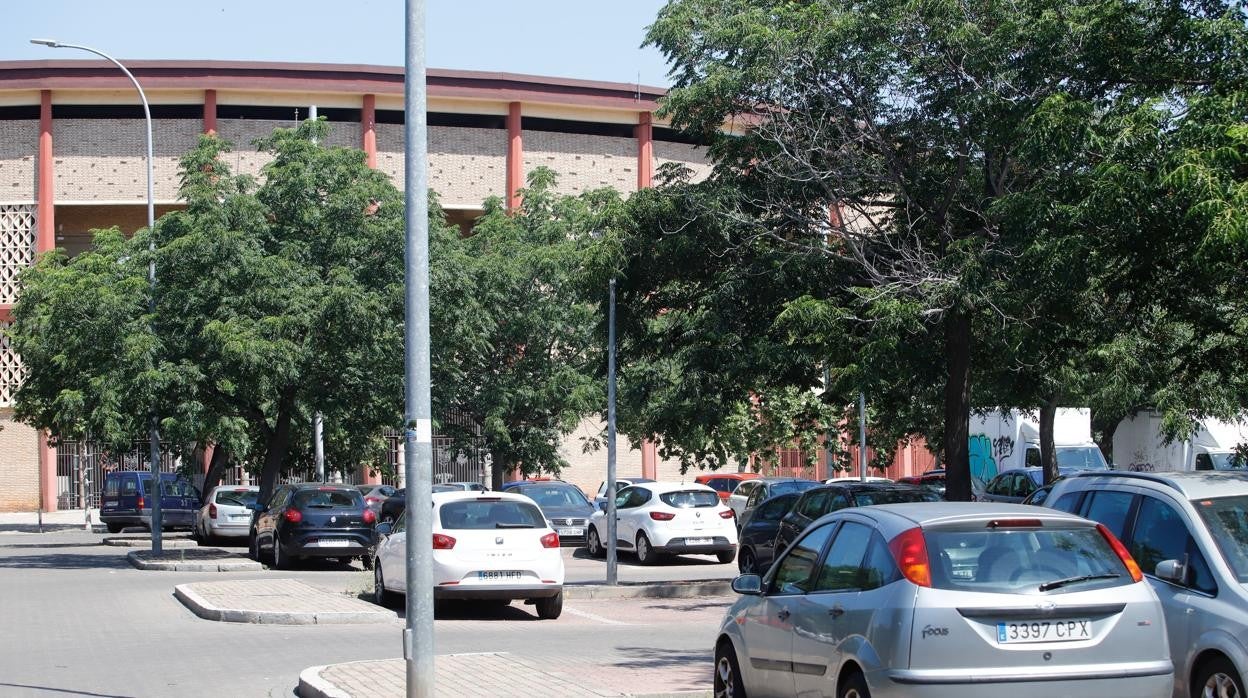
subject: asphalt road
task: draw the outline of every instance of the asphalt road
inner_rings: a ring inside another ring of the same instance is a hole
[[[313,665],[401,656],[401,618],[390,624],[351,626],[273,626],[218,623],[196,618],[172,596],[172,587],[178,583],[282,574],[331,591],[358,594],[371,588],[371,574],[357,567],[318,562],[282,572],[228,573],[139,572],[123,559],[127,549],[100,545],[101,534],[61,532],[40,534],[0,533],[0,696],[291,696],[301,670]],[[620,690],[669,690],[705,687],[710,677],[712,636],[730,598],[685,600],[567,601],[558,621],[541,621],[522,604],[486,612],[463,606],[451,609],[436,620],[436,653],[507,652],[547,662],[572,676],[583,673]],[[733,575],[735,567],[692,556],[674,559],[658,567],[638,567],[633,559],[621,559],[621,580],[725,578]],[[605,564],[565,548],[569,581],[601,581]]]

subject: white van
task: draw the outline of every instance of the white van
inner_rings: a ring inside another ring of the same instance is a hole
[[[1248,420],[1228,421],[1213,419],[1199,420],[1196,432],[1187,439],[1165,443],[1161,429],[1162,417],[1158,412],[1144,411],[1120,421],[1113,438],[1113,458],[1117,469],[1141,472],[1191,471],[1198,470],[1248,470],[1248,461],[1237,454],[1237,447],[1248,443]]]
[[[1007,410],[992,409],[981,414],[974,412],[970,415],[969,448],[972,477],[988,482],[999,473],[1007,470],[1041,465],[1038,411]],[[1058,467],[1070,469],[1107,470],[1109,466],[1099,448],[1092,439],[1090,410],[1086,408],[1060,408],[1056,411],[1054,423],[1054,439]]]

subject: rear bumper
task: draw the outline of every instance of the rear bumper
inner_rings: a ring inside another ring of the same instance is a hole
[[[282,546],[283,553],[293,556],[316,557],[348,557],[361,556],[371,549],[373,545],[371,533],[361,529],[346,529],[342,530],[323,529],[315,531],[303,532],[279,537],[277,544]],[[326,545],[326,541],[342,542],[342,544]]]
[[[195,511],[177,509],[173,510],[161,510],[161,522],[163,528],[180,527],[192,528],[194,524]],[[140,519],[142,525],[150,527],[152,518],[152,513],[151,509],[144,509]]]
[[[102,511],[99,517],[101,522],[107,524],[111,523],[120,524],[144,525],[144,522],[138,513],[132,510],[128,512],[122,511],[112,512]]]
[[[548,598],[558,595],[562,590],[562,585],[440,585],[434,587],[434,599],[458,599],[509,600],[543,598]]]
[[[207,523],[206,527],[209,534],[218,537],[248,537],[250,532],[250,522],[224,523],[218,522],[210,519]]]
[[[999,698],[1005,693],[1020,698],[1033,695],[1046,697],[1061,696],[1072,698],[1104,698],[1108,696],[1137,696],[1143,698],[1169,698],[1173,688],[1173,667],[1169,660],[1118,665],[1072,667],[1069,671],[1053,672],[1011,672],[997,668],[969,675],[965,671],[933,670],[896,670],[875,672],[867,678],[874,696],[919,696],[926,698]]]
[[[726,537],[722,536],[705,536],[713,541],[709,544],[687,544],[688,538],[670,538],[665,545],[653,547],[658,552],[673,554],[711,554],[736,550],[736,544]]]

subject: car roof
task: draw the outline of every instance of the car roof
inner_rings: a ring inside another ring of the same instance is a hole
[[[771,484],[783,482],[812,482],[816,484],[820,484],[819,481],[806,478],[790,477],[765,477],[756,479],[760,482]]]
[[[871,515],[898,518],[920,527],[941,524],[953,524],[962,521],[970,522],[997,519],[1038,519],[1042,520],[1086,522],[1083,518],[1057,510],[1029,505],[988,502],[954,502],[942,501],[879,505],[840,510],[840,512],[854,511]]]
[[[1187,471],[1152,473],[1141,473],[1125,471],[1081,471],[1068,476],[1067,480],[1073,483],[1080,483],[1091,480],[1089,484],[1093,487],[1104,484],[1130,484],[1146,486],[1159,486],[1176,490],[1184,499],[1196,499],[1243,495],[1248,495],[1248,472],[1212,471]]]
[[[700,474],[695,479],[699,480],[704,479],[709,479],[718,477],[743,480],[748,479],[757,479],[760,477],[755,473],[728,472],[724,473],[713,472]]]
[[[822,490],[832,490],[837,489],[855,492],[882,491],[931,491],[912,484],[888,482],[876,482],[845,481],[827,484],[807,490],[801,494],[808,496],[812,493]]]
[[[432,493],[432,500],[435,506],[453,501],[470,500],[477,500],[482,499],[488,501],[504,500],[509,501],[520,501],[533,504],[533,500],[521,494],[510,492],[487,492],[459,490],[455,491],[436,492]]]
[[[219,484],[210,491],[214,492],[222,490],[239,491],[258,491],[260,486],[254,485],[239,485]]]
[[[685,483],[669,481],[653,481],[655,482],[645,483],[645,488],[656,494],[661,494],[674,491],[706,491],[718,494],[712,487],[698,483]]]
[[[335,483],[289,483],[284,486],[297,490],[322,489],[328,490],[349,491],[358,492],[359,490],[354,485]]]

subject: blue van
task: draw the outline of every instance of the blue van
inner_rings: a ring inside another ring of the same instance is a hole
[[[125,526],[138,525],[150,530],[152,497],[155,493],[152,484],[152,473],[144,471],[115,471],[106,474],[101,502],[100,519],[111,533],[119,533]],[[171,473],[162,473],[160,479],[163,490],[161,502],[162,516],[162,529],[180,527],[193,528],[195,511],[200,507],[200,495],[191,483],[181,476]]]

